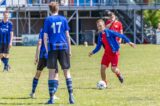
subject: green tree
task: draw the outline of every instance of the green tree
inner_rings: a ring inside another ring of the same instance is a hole
[[[145,23],[154,27],[155,28],[157,28],[157,26],[160,21],[160,10],[145,10],[143,13]]]

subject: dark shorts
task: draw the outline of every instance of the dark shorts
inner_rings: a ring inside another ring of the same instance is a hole
[[[40,58],[38,63],[37,68],[38,71],[42,71],[47,65],[47,59],[45,58]],[[58,64],[56,67],[56,73],[58,73]]]
[[[69,69],[70,67],[70,58],[69,54],[67,50],[52,50],[54,51],[49,51],[48,55],[47,68],[50,69],[56,69],[57,63],[58,60],[60,64],[62,69]]]
[[[9,45],[7,44],[0,44],[0,53],[3,53],[8,54],[9,52]]]

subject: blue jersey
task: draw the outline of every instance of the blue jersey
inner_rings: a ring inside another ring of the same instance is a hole
[[[54,15],[47,17],[44,24],[44,33],[47,33],[48,35],[48,51],[55,50],[61,50],[68,49],[68,44],[66,35],[66,31],[69,31],[69,28],[67,19],[65,17],[58,15]]]
[[[39,36],[39,40],[41,40],[41,46],[40,51],[39,58],[46,58],[46,51],[44,43],[44,30],[42,29],[41,28]]]
[[[0,24],[0,43],[3,44],[1,43],[5,44],[9,44],[10,42],[11,35],[9,34],[13,31],[12,28],[12,23],[9,21],[8,21],[4,23],[4,21],[1,21]]]

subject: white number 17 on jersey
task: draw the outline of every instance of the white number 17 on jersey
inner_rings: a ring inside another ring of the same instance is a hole
[[[51,27],[53,28],[53,33],[55,34],[56,33],[60,33],[61,28],[62,24],[62,22],[53,22]],[[58,32],[55,30],[58,29]],[[57,27],[58,27],[58,28],[57,29]]]

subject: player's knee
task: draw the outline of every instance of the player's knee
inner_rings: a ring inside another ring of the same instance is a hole
[[[3,54],[3,57],[8,58],[9,58],[9,54]]]
[[[105,65],[101,65],[101,72],[105,72],[106,68],[106,66]]]
[[[117,69],[117,67],[111,67],[112,72],[114,72],[115,73]]]
[[[59,76],[58,78],[58,73],[55,73],[54,79],[57,80],[58,80]]]
[[[3,58],[3,54],[0,54],[0,58]]]
[[[36,79],[40,79],[39,78],[41,74],[41,71],[37,71],[36,75],[35,76]]]
[[[64,74],[65,78],[71,78],[70,71],[68,69],[64,69]]]

